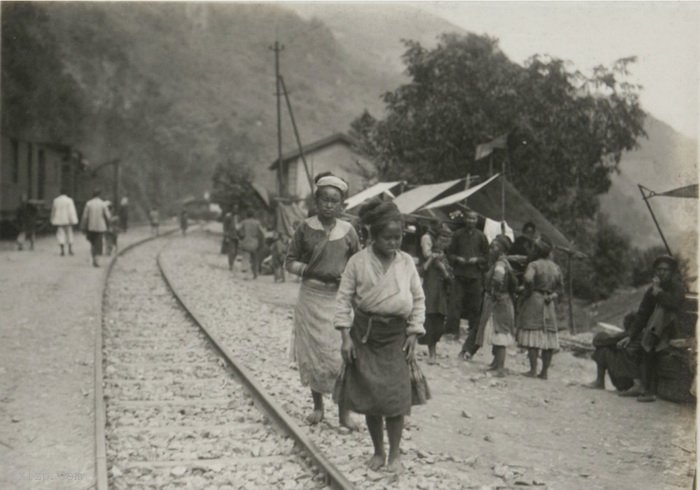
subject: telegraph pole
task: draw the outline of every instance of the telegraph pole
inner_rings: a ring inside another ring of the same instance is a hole
[[[284,194],[284,189],[282,177],[282,138],[281,115],[281,100],[282,92],[280,86],[279,61],[279,53],[284,50],[284,46],[282,45],[276,40],[274,44],[270,49],[274,51],[275,55],[275,74],[276,88],[277,120],[278,159],[277,175],[279,194],[280,196]]]

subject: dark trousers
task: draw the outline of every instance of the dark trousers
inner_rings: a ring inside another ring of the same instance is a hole
[[[640,371],[641,381],[645,391],[649,394],[655,394],[658,386],[658,376],[656,368],[657,365],[658,353],[653,349],[649,352],[641,348],[640,357]]]
[[[459,331],[460,318],[466,318],[469,324],[469,329],[467,339],[464,344],[462,350],[472,354],[478,350],[478,346],[476,346],[476,338],[481,311],[483,292],[483,287],[481,277],[474,278],[456,277],[453,282],[449,300],[446,324],[446,332],[458,335]]]

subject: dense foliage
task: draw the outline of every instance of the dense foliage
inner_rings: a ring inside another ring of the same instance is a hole
[[[589,77],[575,70],[562,60],[535,55],[523,66],[510,61],[499,48],[497,40],[487,36],[446,34],[434,49],[426,49],[417,42],[407,41],[403,58],[410,81],[385,95],[386,115],[378,120],[366,111],[352,123],[352,134],[362,142],[365,151],[374,158],[383,178],[403,178],[416,182],[436,182],[471,174],[486,175],[490,163],[499,169],[503,159],[508,159],[507,176],[530,201],[575,241],[579,249],[594,258],[587,266],[593,271],[591,288],[607,295],[624,277],[620,264],[629,245],[611,225],[597,221],[599,195],[609,190],[611,173],[615,172],[623,152],[634,148],[638,137],[643,135],[644,114],[638,102],[638,87],[626,82],[627,68],[634,58],[621,59],[610,68],[596,67]],[[474,160],[476,146],[508,133],[506,150],[496,150],[492,159]]]

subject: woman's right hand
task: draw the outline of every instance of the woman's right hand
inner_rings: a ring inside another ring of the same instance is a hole
[[[351,364],[356,357],[355,347],[351,338],[350,337],[348,329],[344,329],[342,334],[342,338],[341,353],[343,359],[347,364]]]

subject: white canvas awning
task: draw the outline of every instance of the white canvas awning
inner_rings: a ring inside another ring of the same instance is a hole
[[[460,183],[464,179],[456,179],[449,181],[419,186],[403,193],[394,199],[394,202],[403,215],[412,213],[450,189]]]
[[[444,198],[424,206],[423,209],[429,209],[442,207],[462,201],[486,186],[496,179],[501,174],[496,174],[485,181],[477,185],[460,192],[448,196]]]
[[[346,207],[346,211],[355,207],[374,197],[386,192],[393,196],[390,191],[390,189],[398,185],[400,181],[394,182],[386,182],[378,183],[352,196],[345,200]]]

